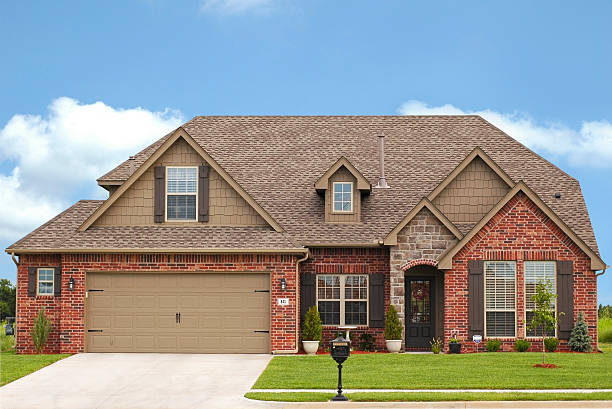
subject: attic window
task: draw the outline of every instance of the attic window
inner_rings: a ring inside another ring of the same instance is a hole
[[[167,182],[166,189],[166,217],[167,221],[196,221],[198,173],[198,167],[167,167],[167,173],[166,178]]]
[[[338,213],[344,212],[348,213],[353,211],[353,182],[334,182],[333,185],[333,211]]]

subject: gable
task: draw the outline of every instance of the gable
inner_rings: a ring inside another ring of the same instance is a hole
[[[326,222],[335,223],[356,223],[360,222],[361,212],[361,192],[357,187],[358,181],[354,174],[348,170],[345,166],[340,166],[328,179],[328,185],[325,194],[325,218]],[[351,182],[353,185],[352,195],[353,193],[353,211],[350,213],[333,213],[333,182]]]
[[[498,174],[477,155],[431,202],[454,223],[476,223],[507,194],[510,188]]]
[[[158,158],[154,165],[150,167],[94,222],[93,226],[137,226],[154,224],[154,166],[198,166],[204,163],[210,164],[183,139],[179,138]],[[239,195],[219,173],[211,167],[209,177],[209,221],[205,225],[232,226],[268,226],[266,222],[249,203]]]

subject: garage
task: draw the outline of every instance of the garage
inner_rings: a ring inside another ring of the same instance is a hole
[[[86,288],[86,352],[156,352],[179,353],[270,353],[270,281],[269,274],[253,273],[106,273],[87,273]]]

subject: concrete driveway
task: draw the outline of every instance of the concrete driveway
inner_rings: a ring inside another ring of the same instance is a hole
[[[0,407],[4,409],[58,409],[137,409],[230,408],[247,407],[258,408],[271,405],[261,402],[247,400],[243,396],[251,387],[271,359],[271,355],[215,355],[193,354],[105,354],[88,353],[71,356],[0,388]]]

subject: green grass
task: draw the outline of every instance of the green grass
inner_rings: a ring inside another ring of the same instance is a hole
[[[8,383],[36,371],[61,359],[70,356],[70,354],[21,355],[16,355],[14,351],[10,352],[2,352],[0,355],[0,386]]]
[[[5,335],[4,328],[0,329],[0,352],[8,352],[13,350],[15,345],[15,337],[13,336],[9,336]]]
[[[371,393],[351,393],[345,394],[351,401],[364,402],[382,402],[389,401],[393,402],[406,401],[532,401],[563,400],[567,401],[586,400],[612,400],[612,392],[576,393],[497,393],[493,392],[475,393],[464,393],[460,392],[444,393],[412,392],[393,392],[385,393],[375,392]],[[327,401],[336,394],[330,393],[304,392],[297,393],[287,392],[275,393],[271,392],[249,392],[244,397],[255,400],[295,402],[320,402]]]
[[[612,318],[600,318],[598,322],[598,338],[599,342],[612,343]]]
[[[532,368],[532,365],[541,362],[541,353],[485,353],[452,355],[380,354],[351,356],[345,363],[343,371],[343,386],[348,389],[380,388],[395,389],[435,389],[439,388],[468,389],[478,388],[527,389],[592,388],[612,388],[612,348],[603,345],[607,353],[576,354],[566,353],[547,353],[547,362],[559,365],[557,369]],[[257,389],[333,389],[337,381],[337,367],[329,356],[278,356],[273,359],[252,388]]]

